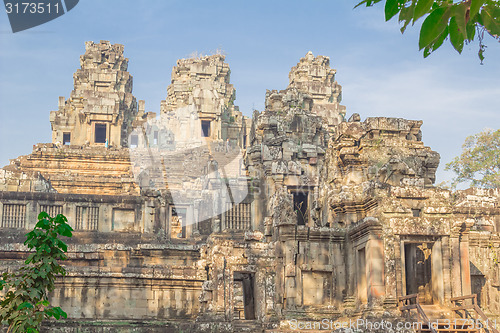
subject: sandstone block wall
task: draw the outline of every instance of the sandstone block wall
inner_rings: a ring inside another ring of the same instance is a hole
[[[60,110],[51,113],[54,143],[35,145],[32,154],[14,159],[0,173],[0,271],[17,269],[27,255],[22,235],[35,224],[38,213],[43,210],[52,215],[64,213],[76,231],[69,245],[68,275],[58,281],[50,300],[66,310],[72,320],[49,326],[52,331],[104,330],[179,331],[259,332],[286,327],[289,319],[312,320],[382,316],[401,321],[398,299],[415,293],[422,304],[450,310],[451,298],[474,293],[491,320],[500,314],[500,193],[496,190],[453,191],[433,186],[440,155],[422,143],[421,121],[382,117],[364,119],[355,113],[346,121],[346,108],[340,104],[342,92],[328,58],[307,53],[289,73],[290,85],[284,90],[267,90],[264,110],[254,112],[252,119],[243,116],[234,104],[235,90],[229,79],[231,70],[221,54],[178,60],[159,116],[146,110],[144,100],[136,103],[122,45],[87,43],[69,100],[60,99]],[[96,125],[106,125],[106,143],[96,142]],[[71,133],[71,144],[64,144],[64,133]]]

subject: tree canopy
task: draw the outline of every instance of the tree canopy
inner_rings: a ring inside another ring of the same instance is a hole
[[[482,63],[486,46],[483,42],[486,34],[500,41],[500,0],[462,0],[458,1],[450,0],[385,0],[385,20],[388,21],[397,15],[403,33],[410,24],[414,24],[420,18],[425,17],[420,30],[419,49],[423,51],[424,57],[428,57],[432,52],[436,50],[448,39],[457,52],[461,53],[465,45],[478,39],[479,47],[478,55]],[[381,2],[383,0],[362,0],[356,7],[363,5],[369,7]]]
[[[455,172],[457,176],[453,181],[454,186],[463,182],[471,182],[471,185],[486,188],[500,188],[500,129],[495,131],[487,129],[477,134],[467,137],[462,147],[462,154],[446,165],[445,170],[451,170]]]

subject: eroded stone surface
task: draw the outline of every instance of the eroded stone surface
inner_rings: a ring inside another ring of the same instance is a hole
[[[223,55],[181,59],[173,69],[172,80],[159,116],[146,110],[144,101],[139,101],[136,110],[122,45],[88,43],[71,97],[61,103],[60,111],[51,113],[55,142],[35,146],[32,154],[19,157],[0,171],[1,270],[15,270],[28,252],[22,244],[24,231],[33,227],[40,210],[65,214],[76,231],[69,247],[68,276],[60,280],[51,300],[65,309],[74,321],[50,328],[71,331],[94,320],[111,329],[132,328],[135,320],[145,333],[158,323],[171,330],[238,332],[286,332],[292,330],[291,321],[347,320],[361,318],[384,318],[396,323],[403,319],[397,307],[399,297],[415,293],[433,316],[449,309],[453,297],[476,293],[481,307],[494,320],[500,312],[499,289],[500,224],[499,191],[475,189],[453,192],[433,185],[440,155],[422,143],[421,121],[382,117],[364,119],[355,113],[345,122],[346,107],[341,106],[341,90],[327,57],[308,54],[290,71],[290,84],[284,91],[267,90],[264,111],[255,111],[250,121],[234,106],[235,90],[229,81],[230,70]],[[97,122],[108,124],[107,143],[92,142]],[[65,130],[71,131],[71,146],[59,142]]]

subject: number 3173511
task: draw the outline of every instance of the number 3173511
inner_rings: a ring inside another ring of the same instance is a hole
[[[5,4],[7,15],[12,13],[17,14],[28,14],[28,13],[32,14],[55,13],[59,13],[60,8],[59,7],[59,3],[54,4],[41,2],[23,2],[19,3],[7,3]]]

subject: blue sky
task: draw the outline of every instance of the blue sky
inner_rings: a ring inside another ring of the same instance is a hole
[[[481,66],[477,57],[477,44],[466,46],[462,55],[458,55],[448,42],[426,60],[418,50],[418,25],[401,35],[396,21],[384,22],[383,6],[352,9],[357,2],[348,0],[272,1],[168,1],[82,0],[74,9],[56,20],[23,32],[12,34],[6,13],[0,13],[0,166],[8,164],[8,160],[30,152],[34,143],[51,141],[49,111],[57,109],[58,96],[68,97],[73,86],[73,74],[79,66],[79,56],[84,53],[84,41],[108,40],[125,45],[125,54],[129,59],[129,70],[134,78],[134,94],[137,99],[145,99],[147,111],[159,112],[160,100],[165,99],[172,68],[178,58],[184,58],[195,52],[209,54],[218,49],[223,50],[231,70],[231,81],[236,89],[236,103],[245,115],[251,115],[252,109],[263,110],[266,89],[285,89],[288,83],[288,72],[308,51],[330,57],[332,67],[338,70],[336,79],[343,87],[343,103],[347,108],[347,116],[358,112],[362,117],[385,116],[423,120],[423,143],[442,154],[437,182],[450,179],[453,175],[443,171],[443,165],[459,154],[465,137],[487,128],[500,129],[500,43],[488,38],[485,64]]]

